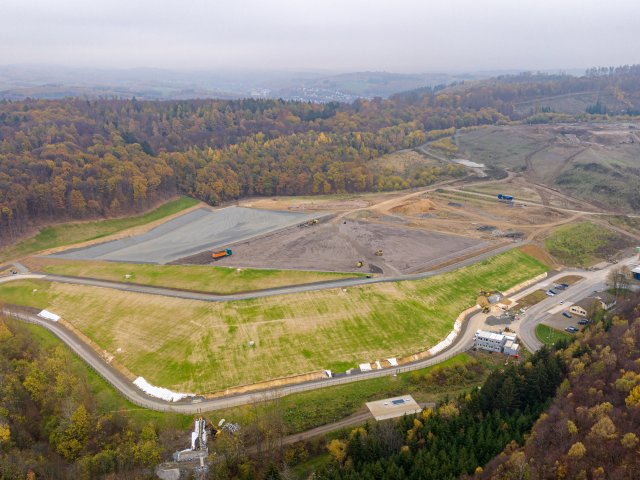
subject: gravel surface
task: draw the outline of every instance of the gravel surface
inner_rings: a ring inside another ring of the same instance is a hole
[[[273,268],[382,273],[386,275],[410,274],[486,247],[488,243],[481,240],[402,226],[350,220],[338,222],[322,221],[317,225],[302,228],[294,227],[232,245],[233,256],[216,261],[216,265],[235,267]],[[199,255],[181,260],[186,263],[210,263],[211,259],[205,255]],[[361,259],[365,264],[363,268],[357,268],[356,264]],[[383,256],[374,255],[379,248],[383,250]]]
[[[155,228],[144,234],[104,243],[84,248],[69,250],[50,255],[59,258],[89,260],[105,260],[127,262],[164,264],[180,258],[208,250],[226,247],[230,244],[307,221],[318,215],[290,212],[263,210],[233,206],[215,210],[200,208],[173,219]]]

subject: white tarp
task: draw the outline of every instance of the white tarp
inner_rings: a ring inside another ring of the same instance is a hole
[[[461,323],[458,319],[454,324],[454,328],[445,339],[433,347],[428,351],[430,355],[434,355],[440,352],[450,346],[456,338],[461,329]]]
[[[150,384],[142,377],[138,377],[133,383],[139,388],[146,393],[151,396],[162,399],[166,401],[175,402],[187,397],[194,396],[194,394],[181,393],[177,393],[165,388],[159,387],[154,386]]]
[[[365,371],[371,371],[372,369],[370,364],[368,363],[364,363],[359,365],[359,369],[364,372]]]
[[[55,322],[59,321],[61,317],[60,316],[46,310],[42,310],[38,315],[39,317],[50,320]]]
[[[398,366],[398,363],[396,358],[394,357],[392,358],[387,359],[391,366],[396,367]]]

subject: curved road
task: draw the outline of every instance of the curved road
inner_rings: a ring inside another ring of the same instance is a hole
[[[95,371],[131,402],[142,407],[159,411],[192,414],[228,408],[271,399],[295,393],[400,373],[419,369],[439,363],[470,348],[473,342],[474,329],[464,328],[470,324],[466,321],[457,341],[446,351],[424,360],[394,368],[373,371],[369,372],[337,375],[332,378],[317,380],[256,392],[226,396],[210,399],[198,398],[172,403],[147,395],[139,389],[127,378],[101,358],[94,350],[61,324],[43,319],[37,316],[38,310],[24,307],[4,306],[2,313],[25,322],[41,326],[52,332]]]
[[[367,372],[337,375],[332,378],[321,379],[267,390],[208,399],[200,397],[173,403],[167,402],[147,395],[137,388],[132,382],[102,359],[97,353],[74,334],[58,323],[45,320],[37,316],[38,310],[30,308],[5,306],[2,312],[25,322],[40,325],[53,333],[118,391],[134,404],[153,410],[189,414],[228,408],[310,390],[416,370],[437,364],[470,348],[473,344],[475,331],[483,325],[484,317],[478,314],[471,314],[463,322],[462,330],[452,345],[444,351],[430,358],[397,367]],[[601,271],[591,272],[580,271],[585,280],[556,296],[545,300],[530,308],[520,320],[520,328],[518,333],[524,345],[531,351],[535,351],[542,345],[535,336],[535,326],[549,316],[545,311],[564,299],[578,300],[601,286],[606,279],[610,267]],[[43,278],[52,281],[57,280],[37,275],[14,275],[0,279],[0,283],[25,278]],[[544,280],[539,283],[548,283],[561,276],[578,271],[569,271]],[[633,258],[622,260],[618,265],[627,265],[633,263]],[[539,288],[539,284],[526,289],[523,294],[535,288]],[[367,279],[365,280],[393,281],[389,279]],[[218,297],[212,301],[222,301]]]
[[[569,302],[575,302],[606,288],[607,276],[612,268],[623,266],[629,266],[638,262],[638,257],[634,256],[622,260],[618,263],[601,270],[591,271],[569,270],[546,280],[545,283],[552,283],[553,279],[558,279],[568,274],[577,273],[585,278],[564,291],[560,292],[556,295],[548,298],[529,308],[522,316],[519,321],[518,332],[518,337],[524,345],[529,351],[535,351],[542,347],[543,343],[539,341],[535,333],[536,326],[555,314],[548,313],[550,309],[559,305],[560,301]]]

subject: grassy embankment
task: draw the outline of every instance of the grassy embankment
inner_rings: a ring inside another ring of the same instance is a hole
[[[227,294],[286,286],[362,276],[362,274],[350,273],[255,269],[240,269],[224,267],[138,264],[92,261],[49,259],[38,258],[29,263],[35,270],[47,273],[83,277],[88,277],[120,282],[133,283],[163,287]]]
[[[98,239],[126,229],[150,223],[189,208],[197,204],[198,200],[187,197],[182,197],[166,203],[146,214],[138,216],[87,222],[62,224],[43,228],[34,237],[26,239],[13,246],[0,250],[0,262],[15,258],[20,258],[36,252],[57,247]]]
[[[553,328],[543,324],[540,324],[536,326],[535,332],[538,339],[546,345],[550,346],[554,345],[557,341],[564,340],[570,340],[574,338],[573,336],[569,334],[559,330]]]
[[[297,433],[339,420],[363,409],[365,402],[403,394],[412,394],[418,402],[436,402],[447,395],[451,396],[482,382],[493,368],[503,365],[503,358],[495,355],[477,353],[472,356],[465,354],[459,354],[438,365],[392,377],[385,377],[291,395],[272,401],[268,399],[255,405],[248,405],[206,414],[213,419],[223,418],[246,425],[267,412],[277,409],[282,418],[285,434]],[[188,429],[191,425],[193,416],[158,412],[141,408],[129,402],[74,354],[67,349],[71,368],[76,376],[86,383],[92,393],[98,413],[120,412],[140,426],[151,421],[161,429],[170,428]],[[18,324],[20,328],[25,328],[41,348],[52,350],[63,344],[53,334],[38,326]]]
[[[583,222],[576,224],[565,226],[558,229],[545,239],[545,247],[553,256],[566,265],[584,267],[591,265],[608,257],[629,246],[629,240],[617,233],[590,222]]]
[[[48,308],[57,313],[110,353],[131,371],[155,384],[178,390],[202,393],[322,369],[343,371],[360,363],[394,356],[401,357],[433,346],[445,337],[459,313],[473,305],[480,290],[505,290],[546,270],[545,265],[516,249],[450,273],[418,281],[408,281],[302,293],[232,302],[208,303],[89,287],[33,281],[21,281],[0,285],[0,295],[6,302]]]

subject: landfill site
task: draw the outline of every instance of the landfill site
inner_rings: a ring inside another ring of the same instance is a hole
[[[49,256],[54,258],[161,264],[207,264],[237,268],[255,268],[355,272],[388,276],[406,275],[428,271],[472,257],[510,243],[523,241],[542,231],[574,219],[560,210],[516,201],[511,196],[474,194],[452,189],[435,189],[422,192],[352,196],[340,199],[279,197],[271,199],[247,200],[238,205],[220,208],[202,206],[175,217],[147,231],[127,237],[54,253]]]

